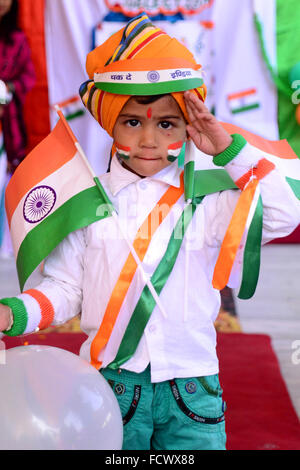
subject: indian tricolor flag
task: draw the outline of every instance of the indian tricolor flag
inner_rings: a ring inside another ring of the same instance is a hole
[[[103,189],[98,179],[94,178],[78,144],[62,113],[58,111],[59,119],[54,129],[24,160],[18,167],[11,179],[6,190],[6,209],[16,261],[20,286],[22,291],[27,279],[34,270],[65,237],[72,232],[88,225],[110,214],[109,202]],[[106,205],[107,211],[96,211],[102,203]]]
[[[54,111],[57,105],[58,106],[64,115],[67,120],[70,121],[85,114],[85,109],[80,98],[76,95],[57,104],[53,106]]]
[[[245,173],[236,183],[242,191],[223,241],[213,275],[213,286],[221,291],[229,283],[234,261],[238,252],[242,239],[244,239],[243,268],[238,297],[248,299],[254,294],[258,280],[260,263],[260,249],[262,237],[263,219],[263,202],[261,194],[259,181],[276,167],[282,172],[296,197],[300,200],[300,160],[286,140],[276,141],[270,141],[231,124],[221,123],[226,131],[231,134],[238,133],[244,136],[248,143],[254,146],[260,151],[261,157],[256,167]]]
[[[227,95],[227,100],[231,113],[235,114],[254,109],[258,108],[259,104],[257,94],[257,90],[253,88],[245,90]]]

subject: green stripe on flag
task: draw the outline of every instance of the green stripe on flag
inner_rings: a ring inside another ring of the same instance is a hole
[[[137,347],[149,319],[156,304],[156,303],[147,285],[145,286],[129,322],[115,359],[108,367],[113,369],[117,369],[133,355]],[[151,278],[151,283],[159,296],[168,279],[174,266],[188,226],[191,221],[196,209],[197,205],[202,202],[203,197],[186,206],[177,222],[170,239],[165,253],[157,268]]]
[[[70,121],[71,120],[75,119],[75,118],[83,116],[85,113],[85,111],[83,110],[80,110],[76,111],[72,113],[68,114],[65,116],[66,120]]]
[[[184,160],[186,148],[186,142],[184,142],[180,153],[178,157],[178,166],[179,168],[183,168],[184,166]]]
[[[297,198],[300,199],[300,181],[298,180],[293,179],[289,177],[286,177],[286,179],[287,181],[294,193]]]
[[[220,169],[210,169],[206,170],[195,170],[194,189],[194,197],[198,197],[229,189],[238,189],[234,182],[229,175],[226,170]]]
[[[259,103],[253,103],[255,104],[248,105],[233,109],[231,109],[232,114],[235,114],[247,111],[258,108],[260,107]]]
[[[290,96],[291,90],[288,84],[281,80],[281,79],[277,74],[271,64],[266,50],[264,36],[264,27],[257,14],[254,14],[254,23],[257,31],[259,43],[261,48],[262,56],[268,69],[273,80],[278,89],[282,92],[287,96]],[[275,17],[278,18],[278,13]],[[274,33],[274,40],[276,35]],[[274,0],[278,2],[280,0]]]
[[[193,165],[188,164],[194,162],[190,162],[185,165],[184,172],[185,201],[193,197],[195,198],[221,191],[232,189],[239,189],[229,175],[226,170],[222,169],[215,169],[199,170],[193,171]]]
[[[192,199],[194,194],[194,183],[195,171],[194,173],[195,166],[195,162],[193,161],[188,161],[184,166],[184,190],[185,200],[187,201]]]
[[[72,232],[111,215],[111,205],[107,204],[106,200],[100,196],[98,187],[94,186],[75,195],[46,218],[37,226],[28,233],[21,244],[17,258],[17,269],[21,291],[22,291],[26,281],[36,268],[64,238]]]
[[[263,205],[261,195],[259,197],[253,218],[250,225],[246,242],[244,251],[242,280],[240,289],[238,295],[239,298],[244,299],[249,299],[254,295],[259,277],[261,253],[262,230],[263,226]]]
[[[120,83],[100,82],[96,82],[95,85],[98,88],[104,91],[116,94],[139,95],[149,95],[164,94],[168,93],[184,91],[199,87],[203,84],[203,80],[200,78],[192,78],[188,79],[153,83]]]

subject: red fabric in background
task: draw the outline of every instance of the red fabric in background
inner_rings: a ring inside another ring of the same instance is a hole
[[[288,236],[283,238],[279,238],[269,243],[276,244],[295,244],[300,243],[300,224],[295,231],[294,229],[294,232]]]
[[[32,58],[34,64],[37,81],[35,86],[27,95],[24,107],[24,116],[26,124],[28,140],[27,153],[31,150],[43,139],[49,134],[50,130],[48,87],[46,56],[44,30],[44,0],[19,0],[20,9],[19,13],[20,21],[20,26],[24,32],[30,45]]]
[[[39,333],[16,337],[11,337],[5,336],[0,339],[5,343],[7,349],[14,347],[22,346],[27,344],[38,345],[46,345],[61,348],[71,352],[78,355],[82,343],[87,339],[87,335],[83,333],[65,333],[57,332],[43,333]]]
[[[292,404],[285,384],[282,378],[277,359],[271,345],[271,341],[269,336],[257,334],[229,333],[218,333],[217,340],[217,348],[220,364],[220,379],[227,405],[226,418],[227,446],[228,450],[300,450],[300,423]],[[29,344],[40,344],[60,347],[74,353],[78,354],[82,342],[86,339],[86,335],[79,333],[60,333],[52,332],[45,334],[40,333],[16,338],[2,337],[8,348],[23,345],[25,341]],[[295,365],[295,374],[300,373],[300,365]]]
[[[271,345],[270,336],[258,334],[226,333],[218,335],[218,345],[217,349],[220,363],[220,379],[224,392],[224,398],[228,406],[226,421],[228,441],[227,446],[229,450],[300,450],[300,422],[294,409],[284,381],[282,377],[277,359]],[[300,374],[300,365],[295,365],[295,374]]]

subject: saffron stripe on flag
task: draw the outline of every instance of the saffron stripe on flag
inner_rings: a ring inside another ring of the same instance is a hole
[[[60,119],[52,132],[41,142],[36,146],[17,168],[6,189],[6,209],[9,225],[12,216],[20,201],[26,194],[29,190],[35,186],[42,180],[73,158],[75,153],[74,141],[72,140],[71,135],[67,134],[64,123]]]
[[[243,98],[246,96],[251,96],[256,94],[257,92],[258,91],[254,88],[246,90],[240,92],[232,93],[227,96],[228,100],[239,99],[239,98]]]
[[[291,147],[285,139],[277,141],[271,141],[264,138],[260,136],[256,135],[237,126],[232,124],[222,122],[221,124],[224,128],[229,134],[233,134],[237,133],[242,135],[247,141],[249,143],[262,151],[275,156],[276,157],[284,159],[298,159],[298,157]]]

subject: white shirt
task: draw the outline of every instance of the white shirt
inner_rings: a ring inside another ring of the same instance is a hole
[[[240,194],[240,190],[228,190],[206,196],[197,209],[187,231],[173,269],[160,295],[161,302],[167,314],[165,319],[159,308],[155,306],[136,351],[131,359],[121,366],[126,369],[139,373],[151,363],[151,380],[155,383],[177,377],[186,377],[210,375],[219,372],[216,351],[216,334],[214,323],[220,309],[220,294],[212,285],[212,277],[219,250],[235,206]],[[89,336],[81,349],[80,355],[90,362],[90,345],[101,324],[110,296],[129,253],[129,249],[113,217],[108,217],[70,234],[47,258],[44,268],[45,279],[36,288],[49,298],[53,305],[55,313],[54,324],[61,324],[81,312],[81,328]],[[175,162],[152,177],[141,178],[122,167],[117,159],[113,158],[110,172],[100,178],[102,184],[118,213],[120,222],[132,243],[139,228],[158,201],[170,186],[180,187],[180,171]],[[263,243],[275,238],[288,235],[300,223],[300,212],[299,203],[284,178],[277,170],[273,171],[260,181],[261,193],[264,206]],[[111,336],[99,357],[105,367],[114,359],[131,315],[145,285],[139,270],[137,270],[124,300]],[[144,271],[151,277],[166,250],[171,233],[184,207],[183,195],[167,215],[153,236],[143,262]],[[245,173],[261,158],[259,150],[247,144],[236,158],[225,167],[235,181]],[[30,319],[25,333],[33,332],[36,325],[34,318],[35,300],[25,293],[18,297],[25,300]],[[184,308],[185,288],[188,288],[188,308]],[[188,249],[188,275],[185,277],[186,249]]]

